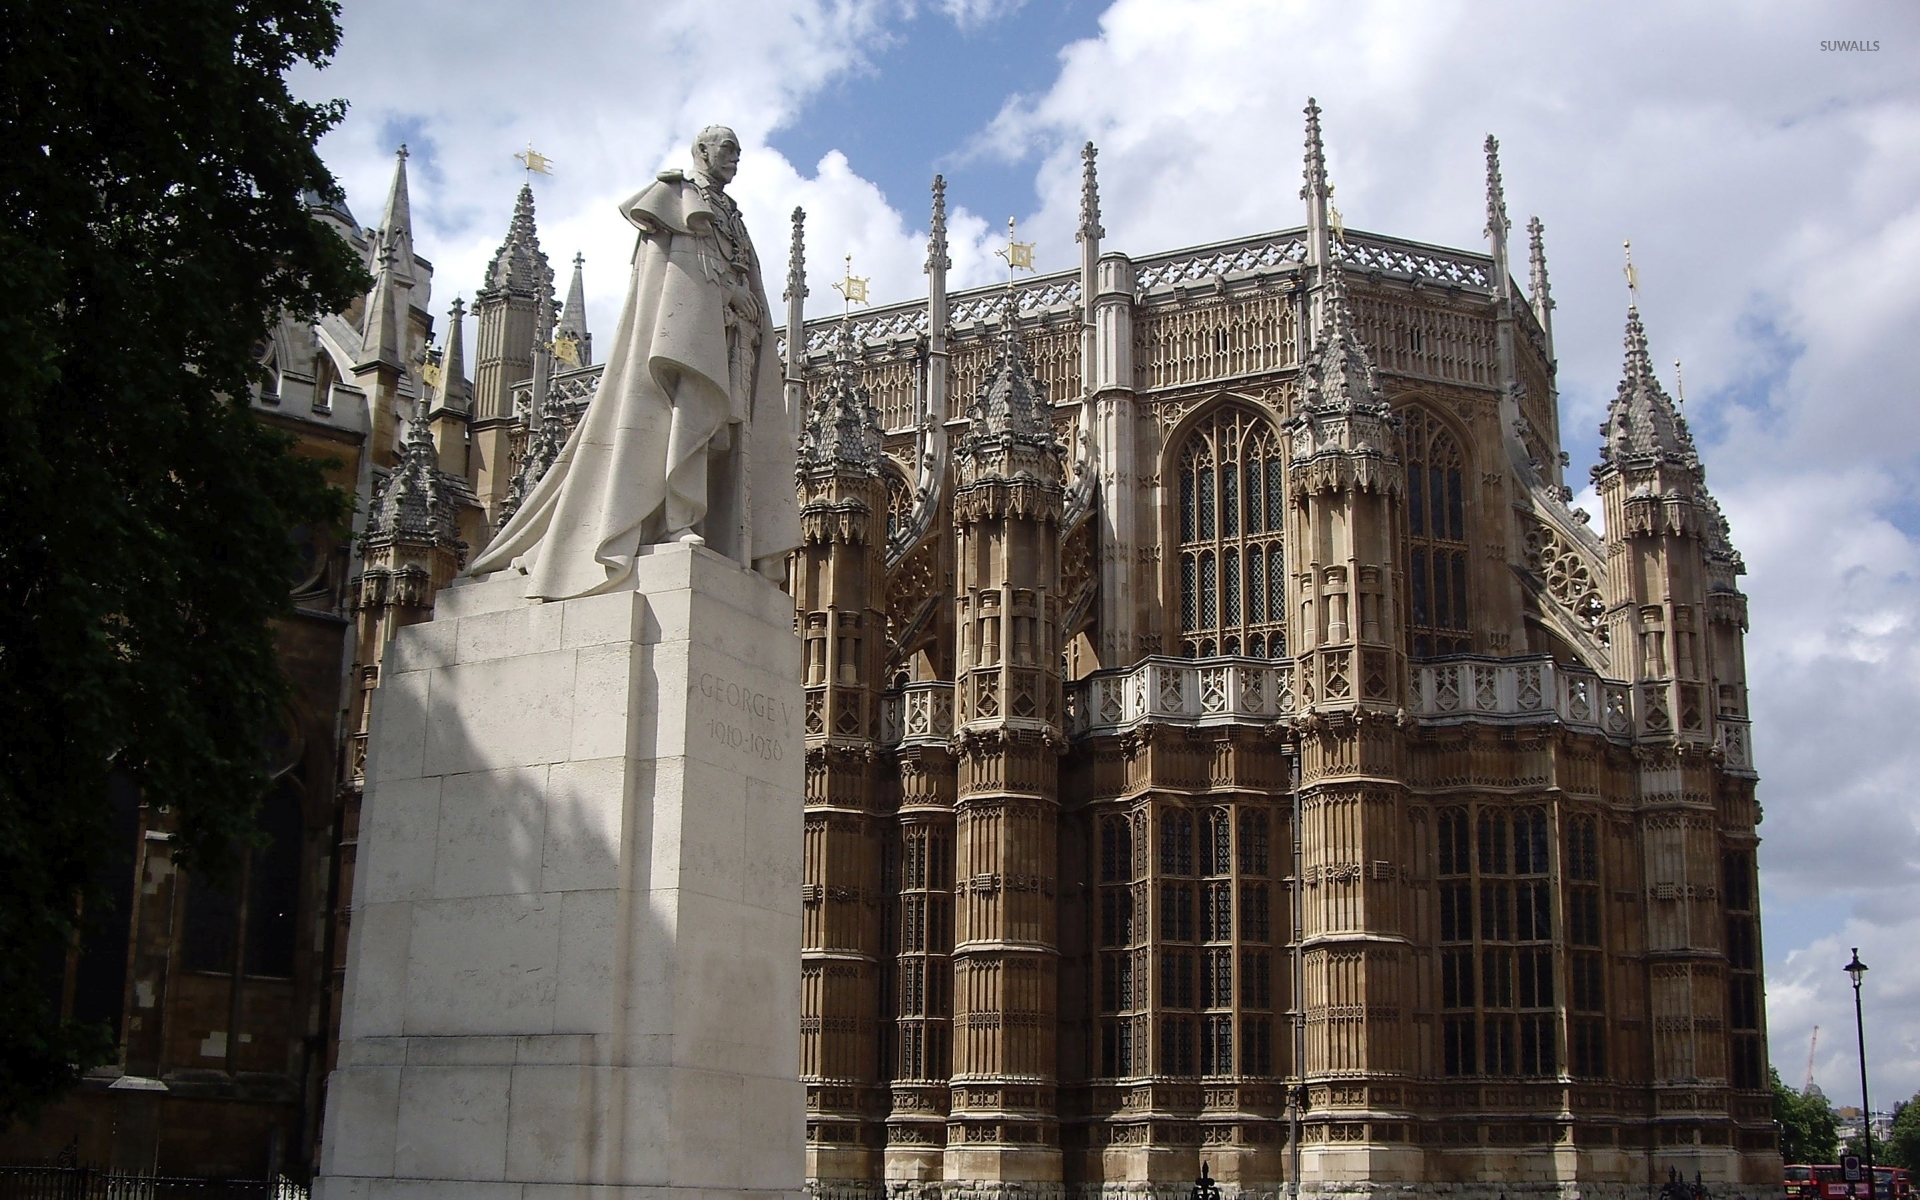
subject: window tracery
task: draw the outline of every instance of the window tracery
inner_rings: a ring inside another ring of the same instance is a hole
[[[1468,570],[1469,533],[1467,529],[1464,458],[1456,438],[1431,412],[1417,405],[1404,409],[1408,523],[1409,623],[1414,658],[1471,652]]]
[[[1268,421],[1242,407],[1222,407],[1188,437],[1180,455],[1178,528],[1182,646],[1186,657],[1226,655],[1278,658],[1286,656],[1283,530],[1285,508],[1281,443]]]
[[[1544,809],[1485,806],[1470,818],[1467,808],[1442,809],[1437,822],[1441,987],[1443,1016],[1442,1068],[1450,1076],[1539,1076],[1555,1074],[1557,1058],[1549,830]]]

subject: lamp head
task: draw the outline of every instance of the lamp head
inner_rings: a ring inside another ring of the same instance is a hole
[[[1852,951],[1851,961],[1843,968],[1851,978],[1853,985],[1856,989],[1860,987],[1864,975],[1869,968],[1859,960],[1857,946]]]

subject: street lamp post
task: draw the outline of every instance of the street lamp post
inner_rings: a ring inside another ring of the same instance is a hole
[[[1855,998],[1857,1035],[1862,1093],[1862,1126],[1869,1197],[1875,1196],[1877,1191],[1874,1180],[1871,1111],[1868,1095],[1867,1065],[1864,1044],[1864,1029],[1861,1000],[1861,984],[1868,967],[1860,961],[1857,947],[1854,947],[1850,961],[1844,969],[1851,979]]]

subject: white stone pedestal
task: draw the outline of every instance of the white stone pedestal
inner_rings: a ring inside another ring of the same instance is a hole
[[[767,1197],[799,1193],[803,1182],[804,1090],[798,1081],[804,756],[798,648],[790,599],[762,578],[705,549],[671,545],[641,558],[633,591],[544,604],[521,598],[522,578],[504,573],[444,590],[433,621],[402,630],[389,651],[373,714],[337,1069],[329,1082],[319,1200],[450,1197],[466,1200],[535,1200],[542,1197]]]

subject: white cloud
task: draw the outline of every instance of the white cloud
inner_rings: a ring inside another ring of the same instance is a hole
[[[970,30],[1012,15],[1024,6],[1026,0],[938,0],[939,9],[962,30]]]
[[[1108,247],[1138,254],[1299,224],[1301,109],[1310,93],[1324,105],[1330,168],[1349,225],[1443,244],[1479,246],[1483,221],[1481,138],[1499,135],[1511,214],[1542,216],[1553,273],[1565,438],[1577,464],[1592,460],[1597,422],[1618,378],[1624,301],[1619,242],[1632,237],[1657,362],[1685,359],[1689,412],[1750,572],[1753,624],[1748,649],[1767,822],[1762,827],[1776,1062],[1797,1083],[1811,1024],[1827,1027],[1819,1074],[1830,1095],[1853,1094],[1843,949],[1857,943],[1875,970],[1868,983],[1876,1078],[1884,1102],[1920,1088],[1920,834],[1910,788],[1920,769],[1910,714],[1920,710],[1920,500],[1913,483],[1920,432],[1920,338],[1920,86],[1910,69],[1920,9],[1878,0],[1832,5],[1627,3],[1578,9],[1521,2],[1321,5],[1301,0],[1117,0],[1092,38],[1064,50],[1057,78],[1026,80],[971,152],[1034,163],[1042,204],[1032,223],[1045,268],[1072,261],[1080,142],[1098,142]],[[921,293],[925,208],[896,209],[840,154],[792,165],[766,146],[767,132],[796,119],[807,96],[864,65],[863,50],[890,36],[886,0],[660,4],[640,23],[612,0],[588,0],[528,22],[520,11],[441,1],[394,16],[367,3],[348,6],[342,63],[306,90],[354,97],[357,109],[326,147],[363,220],[375,220],[391,163],[381,130],[413,120],[429,135],[414,176],[420,246],[438,264],[436,308],[472,285],[504,230],[518,176],[509,155],[530,139],[557,160],[559,174],[539,184],[543,241],[556,264],[585,247],[596,328],[611,327],[631,240],[610,205],[683,155],[687,136],[712,119],[734,123],[748,149],[737,186],[777,295],[784,273],[787,211],[807,206],[812,312],[830,311],[845,251],[882,299]],[[952,194],[957,283],[990,280],[999,225],[974,215]],[[952,20],[995,19],[1018,6],[986,0],[942,0]],[[1821,38],[1880,38],[1882,54],[1821,53]]]
[[[765,141],[770,131],[793,118],[806,96],[865,63],[863,52],[883,38],[891,0],[657,0],[640,11],[617,0],[579,0],[531,12],[522,6],[437,0],[394,6],[371,0],[349,0],[341,16],[345,37],[334,67],[297,76],[296,89],[314,98],[344,95],[353,101],[348,119],[321,146],[362,223],[377,223],[392,171],[392,143],[411,135],[410,178],[418,247],[435,265],[434,309],[442,315],[457,291],[470,296],[504,234],[523,174],[511,156],[530,142],[555,161],[554,175],[533,178],[542,245],[562,277],[575,250],[585,251],[589,311],[596,327],[611,330],[623,289],[634,234],[613,208],[667,166],[686,166],[691,135],[708,123],[732,124],[746,148],[739,188],[776,297],[785,273],[787,215],[800,180]],[[838,207],[846,224],[860,228],[872,211],[843,168],[820,179],[814,193]]]

